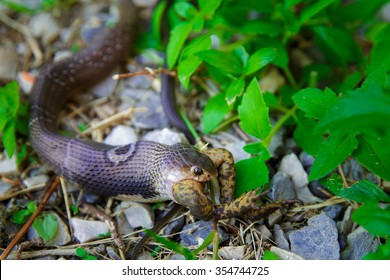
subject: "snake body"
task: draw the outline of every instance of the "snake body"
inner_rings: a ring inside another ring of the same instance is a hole
[[[175,182],[186,179],[192,179],[203,182],[215,175],[216,169],[210,158],[200,152],[192,146],[184,144],[177,144],[170,146],[163,145],[156,142],[140,141],[122,146],[112,146],[87,140],[77,139],[60,135],[57,131],[57,118],[63,104],[78,89],[90,86],[110,74],[118,63],[123,61],[132,42],[136,17],[136,12],[130,0],[117,0],[121,18],[114,28],[107,30],[97,38],[86,48],[74,55],[59,62],[51,64],[42,70],[35,83],[31,93],[31,116],[29,126],[31,143],[38,155],[53,168],[56,173],[75,183],[85,190],[105,196],[114,196],[149,202],[174,199],[172,195],[172,186]]]

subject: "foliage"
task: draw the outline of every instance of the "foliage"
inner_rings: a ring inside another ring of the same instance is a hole
[[[54,214],[43,213],[34,218],[33,226],[37,233],[43,240],[47,241],[52,239],[56,235],[58,228],[58,222]],[[26,204],[26,208],[21,209],[17,211],[10,217],[10,221],[16,224],[23,224],[27,222],[27,221],[36,210],[37,209],[37,205],[35,201],[30,201]]]
[[[16,12],[21,13],[36,13],[49,10],[55,8],[65,7],[73,4],[77,1],[75,0],[68,0],[64,1],[56,0],[42,0],[39,2],[33,4],[31,3],[18,3],[14,1],[6,0],[0,0],[0,5],[2,4],[6,6]]]
[[[390,25],[376,20],[375,13],[387,1],[381,0],[361,0],[344,4],[340,1],[330,0],[266,1],[223,1],[219,0],[194,2],[177,0],[167,12],[172,27],[167,47],[167,63],[169,68],[176,68],[179,80],[186,90],[196,86],[189,82],[194,73],[199,77],[203,76],[217,86],[217,91],[211,94],[202,115],[203,133],[215,133],[237,119],[242,129],[256,139],[244,148],[252,157],[236,164],[238,178],[248,178],[247,174],[258,174],[255,179],[239,180],[237,194],[268,182],[268,172],[265,163],[269,158],[268,146],[276,132],[283,126],[289,127],[298,146],[316,158],[309,176],[310,181],[323,178],[349,157],[353,157],[370,171],[386,180],[390,180],[390,146],[385,144],[390,142],[390,123],[384,120],[390,119],[390,100],[388,74],[390,70],[389,39]],[[276,68],[289,81],[276,92],[262,92],[257,81],[266,76],[270,68]],[[300,50],[308,62],[296,68],[290,53]],[[159,31],[162,13],[158,8],[154,18],[154,35]],[[166,1],[161,1],[160,8],[168,6]],[[270,117],[277,120],[271,127]],[[161,38],[154,40],[161,46]]]
[[[97,258],[96,257],[89,254],[84,248],[80,247],[79,246],[76,250],[76,255],[84,260],[97,260]]]

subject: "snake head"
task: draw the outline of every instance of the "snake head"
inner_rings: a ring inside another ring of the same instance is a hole
[[[167,178],[169,181],[176,182],[187,179],[194,180],[201,182],[205,182],[209,180],[217,174],[217,170],[212,160],[206,155],[201,153],[194,147],[190,145],[186,144],[179,143],[168,147],[169,150],[166,154],[164,161],[169,167],[167,171]]]

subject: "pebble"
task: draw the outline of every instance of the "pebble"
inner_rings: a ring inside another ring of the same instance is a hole
[[[176,218],[167,224],[168,225],[164,228],[163,233],[165,235],[171,235],[176,233],[180,231],[183,227],[185,223],[185,216],[180,216],[182,217]]]
[[[346,235],[350,233],[352,230],[354,223],[351,218],[353,208],[352,206],[348,206],[344,213],[343,218],[342,220],[337,222],[337,227],[339,232]]]
[[[75,238],[81,243],[94,240],[99,239],[101,234],[105,234],[110,231],[108,227],[104,222],[100,221],[93,221],[85,220],[78,218],[71,218],[70,223],[72,227],[73,231],[74,238]]]
[[[219,132],[217,133],[212,135],[208,135],[204,136],[205,141],[209,143],[210,143],[213,148],[224,148],[231,152],[236,163],[237,162],[250,157],[250,155],[243,150],[243,148],[247,143],[234,135],[230,133],[224,132]]]
[[[272,228],[277,222],[278,224],[281,220],[283,216],[282,212],[279,210],[276,211],[272,213],[268,216],[268,223]]]
[[[48,241],[44,241],[45,245],[50,246],[61,246],[65,245],[71,241],[71,236],[69,232],[68,226],[64,223],[57,213],[56,213],[52,211],[44,213],[46,214],[50,214],[54,215],[58,223],[58,229],[54,237]],[[27,235],[29,240],[34,242],[38,240],[40,238],[32,225],[28,230]]]
[[[42,39],[43,44],[46,45],[51,44],[60,34],[60,29],[57,23],[49,13],[40,13],[38,14],[33,16],[30,21],[29,23],[29,27],[34,37],[41,37]]]
[[[313,195],[308,188],[308,176],[303,167],[297,156],[293,152],[291,154],[284,156],[282,160],[278,171],[286,174],[291,177],[295,190],[297,196],[301,201],[305,203],[316,202],[320,202],[321,200]]]
[[[321,214],[314,216],[308,220],[308,225],[291,233],[289,236],[291,247],[291,252],[297,254],[305,259],[312,260],[336,260],[340,258],[340,249],[338,241],[338,234],[335,222],[326,214],[322,212]]]
[[[347,240],[348,244],[347,248],[343,251],[341,255],[343,260],[359,260],[367,254],[375,251],[379,243],[377,238],[362,227],[359,227],[356,229],[347,236]]]
[[[122,203],[121,201],[121,206],[128,222],[131,226],[131,227],[136,228],[140,227],[145,228],[152,228],[154,224],[154,213],[150,205],[149,204],[141,203],[130,201],[123,201]]]
[[[271,239],[273,235],[272,234],[270,230],[268,229],[266,225],[261,225],[257,227],[258,231],[260,232],[263,239]]]
[[[0,161],[0,175],[17,175],[18,173],[15,157],[14,156],[10,159],[7,157],[6,157]]]
[[[344,205],[341,203],[337,204],[335,204],[326,206],[323,210],[328,216],[334,220],[336,220],[339,216],[344,208]]]
[[[12,185],[12,184],[7,183],[1,180],[0,181],[0,197],[4,196],[10,193],[13,186]]]
[[[49,179],[50,178],[46,175],[38,175],[30,177],[29,177],[23,180],[24,185],[28,188],[31,188],[41,186],[45,186],[47,183]]]
[[[168,145],[172,145],[178,143],[188,143],[188,142],[186,138],[182,133],[166,128],[162,129],[160,129],[154,130],[144,134],[142,137],[142,140],[147,141],[156,141],[163,144]]]
[[[111,260],[121,260],[120,256],[119,256],[111,246],[108,246],[106,249],[106,251],[108,255]]]
[[[138,139],[137,133],[135,132],[134,128],[124,125],[116,125],[106,137],[104,140],[104,143],[110,145],[116,146],[121,145],[125,145],[137,141]]]
[[[285,250],[275,246],[272,246],[270,249],[271,252],[275,254],[282,260],[305,260],[302,257],[289,251]]]
[[[307,172],[309,172],[309,170],[313,164],[315,160],[315,158],[311,155],[303,151],[303,152],[300,153],[299,157],[300,161]]]
[[[144,75],[140,75],[138,76],[131,77],[127,79],[126,78],[126,83],[130,88],[143,89],[150,89],[152,86],[152,82],[150,78],[148,76]]]
[[[286,235],[279,224],[275,224],[274,227],[274,235],[275,241],[278,247],[285,250],[290,250],[290,245]]]
[[[0,81],[8,82],[16,78],[18,63],[18,57],[17,53],[13,44],[10,44],[6,45],[1,45],[0,48]]]
[[[295,199],[297,198],[293,184],[289,176],[286,174],[282,172],[277,172],[273,177],[271,180],[270,185],[270,193],[267,195],[274,201],[278,201],[282,200]]]
[[[223,247],[218,250],[219,257],[226,260],[243,260],[247,247],[246,245],[242,245],[240,246],[227,246]]]
[[[214,228],[213,222],[209,221],[198,221],[193,223],[185,225],[182,230],[180,234],[181,239],[180,244],[187,247],[192,246],[197,247],[202,244],[207,237]],[[229,238],[227,233],[218,226],[219,239],[221,243]],[[208,248],[211,249],[212,247],[212,243]]]
[[[117,227],[119,234],[123,235],[126,234],[130,233],[134,231],[134,229],[128,222],[124,213],[122,211],[115,216],[115,219]],[[120,206],[116,207],[119,208],[120,208]],[[118,210],[114,211],[117,212],[117,211]]]
[[[93,95],[94,96],[98,98],[101,98],[109,96],[112,94],[118,82],[118,81],[111,78],[112,75],[108,75],[110,76],[99,83],[92,87],[90,91]]]

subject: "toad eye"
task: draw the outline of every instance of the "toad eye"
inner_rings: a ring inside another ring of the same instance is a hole
[[[195,175],[199,175],[198,176],[203,174],[203,171],[200,167],[194,166],[192,168],[191,166],[191,170]]]

